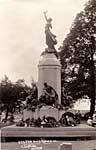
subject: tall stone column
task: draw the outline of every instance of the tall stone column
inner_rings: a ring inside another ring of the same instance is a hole
[[[38,68],[38,99],[42,94],[44,86],[44,82],[46,82],[55,89],[57,93],[59,98],[59,102],[57,103],[61,104],[61,65],[59,59],[58,60],[54,53],[47,53],[43,55],[41,60],[39,61]]]

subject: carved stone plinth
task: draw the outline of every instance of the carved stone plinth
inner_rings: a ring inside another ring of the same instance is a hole
[[[56,91],[58,95],[59,99],[59,104],[61,104],[61,65],[59,59],[58,60],[54,53],[46,53],[41,57],[43,58],[39,61],[38,68],[38,99],[42,94],[44,86],[44,82],[47,82],[49,86],[50,84]]]

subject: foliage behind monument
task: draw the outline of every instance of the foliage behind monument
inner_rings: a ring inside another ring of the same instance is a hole
[[[33,88],[28,86],[29,85],[26,85],[24,80],[22,79],[17,80],[16,82],[12,82],[6,75],[4,78],[4,79],[1,80],[0,85],[0,104],[1,112],[5,111],[5,122],[6,122],[10,112],[11,113],[13,114],[16,110],[17,108],[20,114],[20,110],[26,105],[23,103],[26,99],[26,102],[29,97],[30,97],[30,105],[32,102],[33,106],[35,105],[37,101],[36,96],[37,96],[36,93],[34,97],[32,94],[33,94]]]
[[[90,109],[91,115],[91,117],[94,112],[95,108],[95,73],[94,56],[96,49],[96,4],[96,0],[90,0],[86,5],[84,10],[79,13],[75,19],[75,20],[70,30],[70,32],[67,36],[63,42],[63,44],[60,48],[61,52],[60,53],[61,57],[62,71],[62,87],[64,87],[64,90],[62,90],[62,99],[64,103],[64,94],[68,96],[71,96],[75,101],[77,98],[81,98],[84,95],[88,95],[91,100],[91,105]]]

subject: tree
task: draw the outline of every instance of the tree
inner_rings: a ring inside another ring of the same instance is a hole
[[[71,95],[74,100],[78,99],[76,98],[80,98],[84,95],[88,95],[91,100],[90,113],[91,117],[93,115],[95,108],[95,70],[94,57],[96,49],[96,5],[96,0],[89,0],[89,1],[86,5],[84,10],[79,13],[75,19],[75,20],[70,30],[70,32],[67,36],[63,42],[63,44],[60,48],[60,53],[62,68],[62,87],[65,87],[65,92],[66,90],[67,95]]]
[[[15,110],[17,106],[21,107],[19,106],[24,103],[21,102],[23,101],[27,98],[26,97],[28,94],[26,90],[26,86],[23,84],[22,86],[22,82],[23,83],[25,82],[22,80],[18,80],[17,82],[13,83],[9,80],[7,76],[6,75],[2,81],[1,80],[0,87],[0,99],[3,109],[4,110],[6,111],[5,120],[6,122],[7,120],[9,111],[10,113],[14,113]]]

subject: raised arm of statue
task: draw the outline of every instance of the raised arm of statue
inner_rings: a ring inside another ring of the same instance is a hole
[[[47,11],[45,11],[44,14],[45,19],[47,23],[46,25],[48,28],[52,28],[52,26],[51,21],[52,23],[52,18],[48,18],[46,14],[47,14]]]
[[[48,19],[46,13],[47,15],[47,11],[44,11],[44,16],[46,21],[48,22]]]

